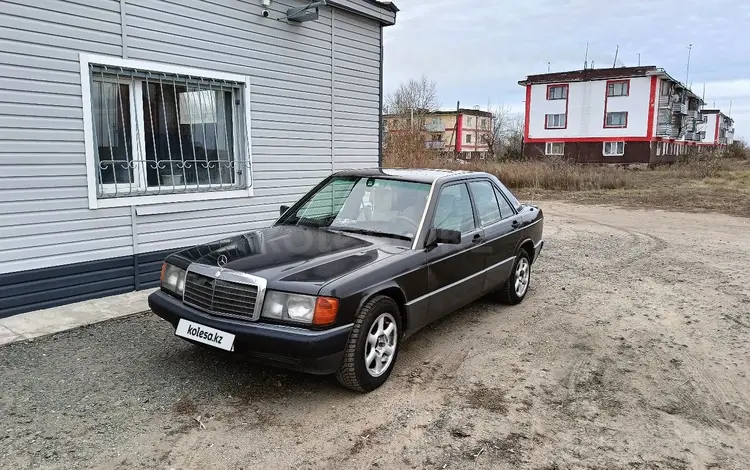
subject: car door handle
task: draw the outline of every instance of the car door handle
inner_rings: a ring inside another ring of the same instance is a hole
[[[480,243],[484,241],[484,237],[480,234],[475,234],[473,238],[472,239],[472,243],[476,243],[474,244]]]

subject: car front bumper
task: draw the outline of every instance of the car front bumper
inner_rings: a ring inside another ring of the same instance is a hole
[[[149,308],[157,315],[172,324],[175,329],[181,319],[187,320],[235,335],[234,352],[245,356],[254,361],[274,366],[315,374],[325,375],[335,373],[338,369],[353,325],[346,325],[328,330],[316,331],[296,327],[255,322],[246,322],[213,316],[186,305],[179,300],[161,291],[156,291],[148,297]]]

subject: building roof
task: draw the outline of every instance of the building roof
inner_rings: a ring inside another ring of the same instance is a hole
[[[395,13],[399,12],[400,10],[399,9],[392,1],[388,0],[364,0],[368,3],[374,4],[387,9]]]
[[[660,76],[676,83],[679,88],[686,90],[690,96],[699,100],[705,104],[701,97],[696,94],[688,87],[672,77],[663,69],[651,65],[647,66],[626,67],[608,68],[591,68],[562,72],[555,72],[543,74],[530,75],[524,80],[519,81],[518,84],[524,86],[551,83],[559,83],[598,80],[608,80],[629,78],[651,76]]]
[[[518,82],[522,86],[547,83],[582,81],[612,79],[636,77],[650,75],[657,71],[656,66],[642,66],[640,67],[631,67],[609,68],[595,69],[591,68],[587,69],[533,75],[529,75],[526,79]]]

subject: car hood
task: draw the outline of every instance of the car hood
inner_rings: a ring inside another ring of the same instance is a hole
[[[262,277],[268,281],[268,288],[303,293],[316,294],[322,286],[333,280],[408,249],[407,242],[394,239],[370,237],[332,231],[326,229],[295,226],[273,226],[186,249],[171,256],[185,261],[181,264],[197,263],[217,267],[226,258],[225,268]]]

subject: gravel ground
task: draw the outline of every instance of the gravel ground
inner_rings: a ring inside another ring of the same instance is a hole
[[[544,202],[546,246],[532,274],[532,289],[523,304],[508,308],[483,300],[431,326],[406,343],[389,383],[369,396],[343,391],[332,378],[309,376],[250,365],[236,357],[195,347],[173,336],[170,326],[149,313],[111,321],[0,349],[0,465],[4,468],[355,468],[630,469],[747,469],[750,455],[750,220],[713,214],[685,214]]]

